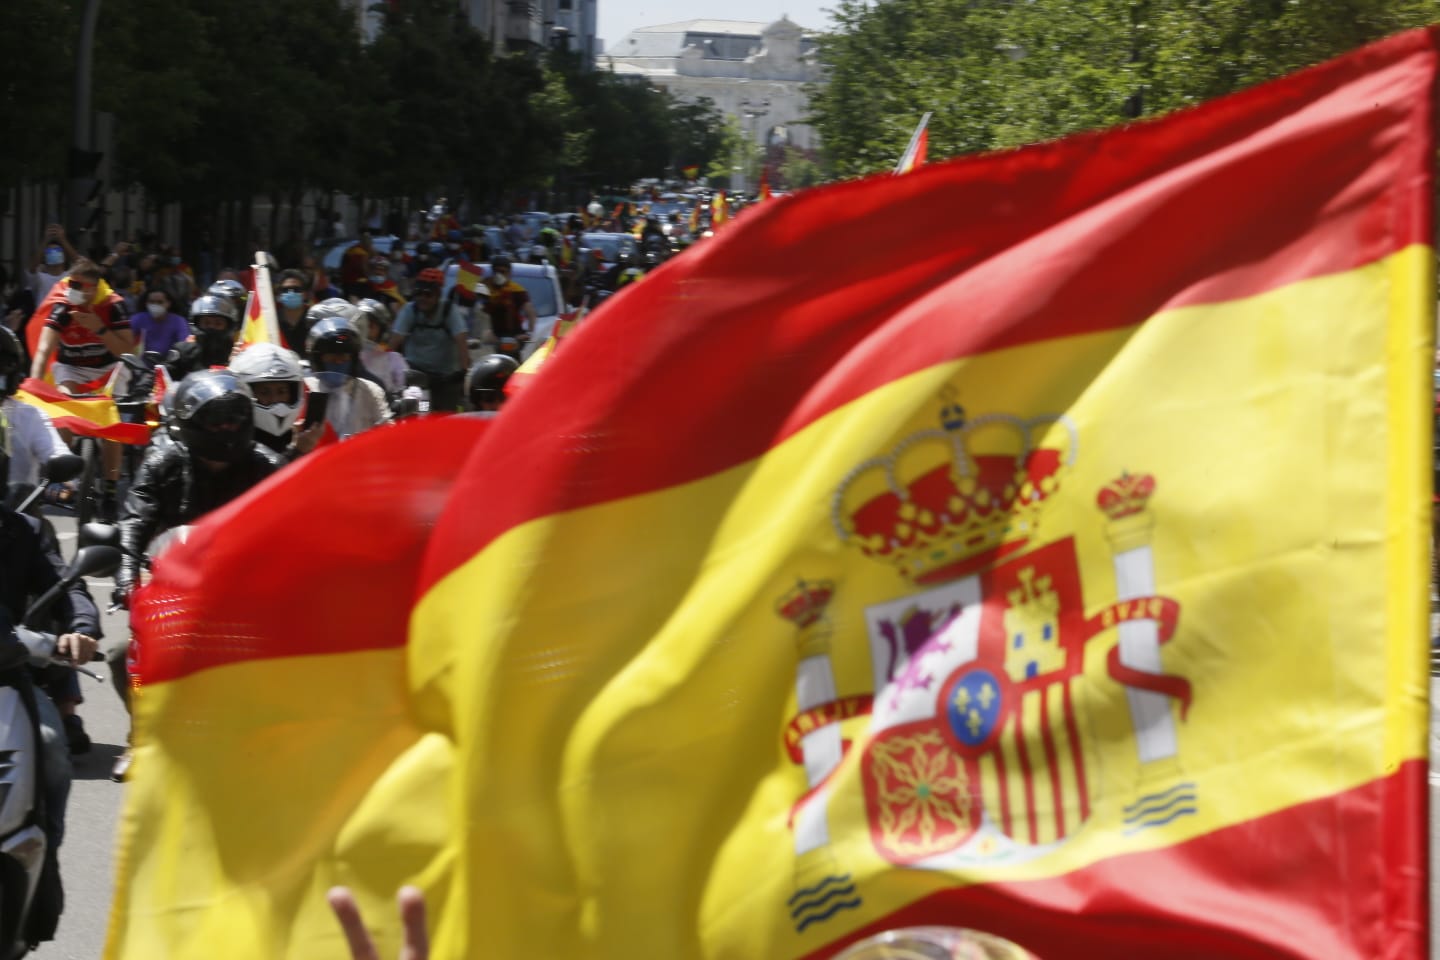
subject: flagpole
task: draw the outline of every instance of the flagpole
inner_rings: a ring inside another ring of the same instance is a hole
[[[277,314],[270,277],[269,267],[270,257],[266,251],[256,251],[253,264],[254,280],[254,295],[258,296],[261,309],[261,317],[266,329],[270,342],[278,345],[283,343],[278,329]]]
[[[926,111],[915,128],[905,150],[897,163],[893,172],[897,175],[906,171],[912,162],[921,137],[927,128],[928,122],[932,115],[932,111]]]

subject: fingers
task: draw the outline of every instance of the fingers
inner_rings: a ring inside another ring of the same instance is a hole
[[[343,931],[353,960],[379,960],[375,946],[364,926],[358,907],[351,892],[346,887],[335,887],[328,892],[327,899]]]
[[[426,925],[426,908],[422,892],[414,886],[406,886],[401,888],[397,896],[404,933],[403,943],[399,960],[427,960],[429,955]]]

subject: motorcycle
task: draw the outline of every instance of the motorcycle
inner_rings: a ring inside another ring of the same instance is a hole
[[[35,601],[8,638],[0,640],[0,960],[16,960],[43,941],[53,938],[63,903],[56,852],[47,833],[41,739],[36,697],[45,696],[33,687],[27,667],[55,664],[56,635],[41,629],[54,602],[83,577],[108,575],[118,567],[121,554],[111,547],[93,546],[80,549],[59,581]],[[84,670],[92,679],[103,679]]]

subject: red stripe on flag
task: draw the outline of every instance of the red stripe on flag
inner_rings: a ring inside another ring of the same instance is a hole
[[[93,437],[129,445],[143,446],[149,443],[152,429],[146,424],[123,422],[100,426],[79,416],[59,416],[50,418],[52,423],[57,429],[67,430],[78,435]]]
[[[972,928],[1006,937],[1045,958],[1163,957],[1167,960],[1378,960],[1420,960],[1427,956],[1425,795],[1428,762],[1405,762],[1394,774],[1328,797],[1306,802],[1157,850],[1114,857],[1057,878],[959,887],[939,892],[869,924],[807,956],[805,960],[832,956],[849,944],[890,929],[934,924]],[[1374,861],[1395,866],[1387,872],[1369,871],[1378,883],[1358,886],[1352,881],[1355,865]],[[909,871],[891,873],[892,882],[913,889]]]
[[[483,467],[462,473],[455,503],[487,502],[493,509],[453,512],[426,578],[432,583],[504,531],[535,518],[688,482],[749,461],[830,411],[900,377],[945,361],[1038,341],[1137,325],[1163,308],[1236,299],[1309,277],[1355,268],[1431,237],[1427,166],[1434,158],[1428,130],[1434,50],[1426,33],[1413,31],[1283,80],[1149,122],[1004,153],[930,164],[906,176],[870,178],[796,193],[785,204],[767,204],[600,310],[553,363],[549,389],[523,390],[499,421]],[[664,442],[577,448],[553,441],[554,436],[705,437],[679,457]],[[616,343],[628,344],[624,376],[593,377],[596,358]],[[836,271],[860,249],[866,250],[863,269]],[[523,489],[511,489],[508,477],[527,476]],[[583,455],[585,484],[572,483]]]
[[[1042,687],[1037,693],[1040,699],[1040,722],[1043,748],[1050,778],[1055,827],[1057,839],[1066,836],[1064,811],[1065,795],[1061,785],[1061,771],[1049,719],[1048,690]],[[1069,680],[1060,685],[1068,688]]]
[[[1030,763],[1025,738],[1025,734],[1019,713],[1023,708],[1023,698],[1017,708],[1016,715],[1011,724],[1010,735],[1014,738],[1023,785],[1026,821],[1028,828],[1028,843],[1033,844],[1039,843],[1037,816],[1035,807],[1034,772]]]
[[[1066,732],[1074,751],[1077,788],[1080,806],[1079,822],[1083,824],[1090,817],[1089,797],[1086,779],[1083,743],[1079,737],[1071,692],[1071,684],[1067,681],[1063,686],[1063,696]]]
[[[188,538],[157,560],[154,580],[137,593],[133,621],[140,652],[140,675],[145,683],[174,680],[215,666],[255,660],[405,646],[420,560],[454,476],[492,421],[469,417],[430,417],[370,431],[304,457],[247,494],[202,519]],[[287,564],[256,564],[256,557],[270,556],[277,541],[316,561],[307,571],[306,590],[313,597],[344,597],[343,602],[296,604],[294,596],[294,568]],[[316,522],[315,502],[305,492],[344,489],[345,497],[326,498],[323,522]],[[201,574],[209,584],[244,584],[242,589],[200,590],[195,582]],[[364,530],[364,536],[340,536],[344,549],[336,549],[338,532]],[[378,583],[382,588],[356,591],[356,584]]]

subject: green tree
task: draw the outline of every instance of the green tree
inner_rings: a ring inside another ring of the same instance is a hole
[[[0,57],[10,66],[0,87],[0,164],[0,185],[14,185],[25,179],[58,180],[64,175],[67,149],[71,141],[71,109],[74,74],[74,46],[78,20],[74,5],[54,0],[0,4]]]
[[[1011,146],[1166,112],[1316,63],[1400,29],[1423,24],[1436,16],[1432,0],[1343,0],[1325,4],[1262,0],[895,0],[843,0],[836,14],[837,31],[822,40],[821,50],[831,82],[814,93],[813,112],[829,160],[842,175],[883,170],[895,162],[915,121],[924,110],[933,110],[929,141],[931,157]]]

